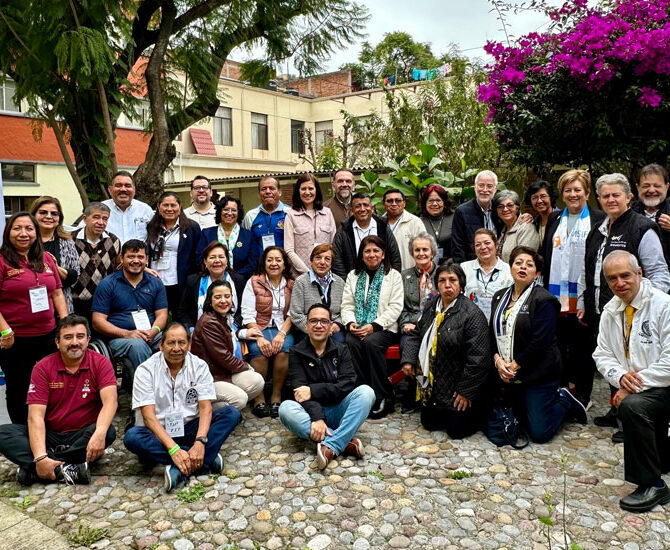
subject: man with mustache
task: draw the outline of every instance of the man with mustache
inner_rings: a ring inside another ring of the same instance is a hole
[[[27,396],[29,409],[28,425],[13,424],[0,426],[0,452],[9,460],[18,465],[17,482],[25,487],[39,480],[54,480],[70,484],[88,484],[90,480],[89,464],[102,456],[104,449],[112,444],[116,436],[112,421],[117,408],[116,376],[113,367],[107,358],[89,349],[90,331],[87,320],[83,316],[71,315],[61,320],[56,330],[57,352],[44,358],[35,365]]]
[[[669,185],[668,171],[661,165],[654,163],[644,166],[641,170],[637,186],[638,200],[632,204],[631,209],[656,222],[661,230],[661,239],[667,263],[670,259],[670,201],[667,197]]]
[[[111,183],[108,188],[111,198],[102,202],[111,209],[107,227],[107,231],[117,236],[122,244],[131,239],[146,240],[147,232],[146,225],[152,219],[154,212],[152,208],[145,203],[135,199],[135,186],[132,174],[126,171],[118,171],[112,177]]]

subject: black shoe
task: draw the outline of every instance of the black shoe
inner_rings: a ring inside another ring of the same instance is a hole
[[[259,403],[253,406],[252,413],[256,416],[260,418],[265,418],[271,416],[272,413],[270,407],[267,403],[263,402],[264,403]]]
[[[22,486],[29,486],[33,484],[36,480],[36,476],[29,468],[19,467],[16,474],[16,481]]]
[[[376,402],[371,411],[368,418],[375,419],[379,419],[383,418],[389,414],[394,411],[394,405],[393,401],[387,398],[383,398]]]
[[[616,432],[612,434],[611,439],[614,444],[620,444],[624,442],[624,432],[620,430],[617,430]]]
[[[401,407],[401,414],[406,415],[412,414],[413,413],[417,411],[419,407],[419,403],[415,403],[411,404],[402,404]]]
[[[618,427],[617,420],[617,409],[612,405],[610,409],[604,416],[599,416],[594,418],[594,425],[601,427],[607,427],[616,428]]]
[[[588,419],[585,405],[567,388],[558,388],[559,395],[565,399],[570,404],[570,408],[566,416],[565,420],[575,422],[582,424],[587,424]]]
[[[623,510],[640,513],[649,511],[657,505],[662,505],[670,502],[670,490],[664,482],[662,487],[644,487],[640,486],[629,495],[620,499],[620,506]]]
[[[280,403],[272,403],[271,405],[270,412],[270,416],[273,418],[277,418],[279,417],[279,413]]]
[[[90,472],[87,463],[82,463],[80,464],[63,464],[56,467],[54,471],[56,479],[69,485],[81,484],[88,485],[91,479]]]

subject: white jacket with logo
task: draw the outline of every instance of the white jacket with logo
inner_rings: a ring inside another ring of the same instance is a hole
[[[643,278],[638,293],[631,303],[635,310],[630,337],[630,358],[626,358],[624,346],[625,334],[625,303],[616,296],[607,303],[601,316],[598,340],[598,344],[593,356],[599,371],[610,384],[620,388],[620,379],[626,372],[637,372],[643,380],[643,390],[670,386],[670,296],[653,287],[649,279]]]

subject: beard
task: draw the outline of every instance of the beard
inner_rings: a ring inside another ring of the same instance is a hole
[[[650,208],[654,208],[658,206],[665,200],[667,195],[664,195],[657,198],[649,199],[641,199],[641,201],[644,205],[646,207]]]

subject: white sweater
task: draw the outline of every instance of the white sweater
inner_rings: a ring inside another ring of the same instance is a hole
[[[377,315],[373,322],[378,324],[384,329],[394,333],[398,333],[398,326],[397,321],[403,309],[404,297],[402,278],[398,271],[392,269],[383,277],[378,304]],[[355,293],[358,276],[353,269],[347,276],[342,299],[341,314],[342,321],[345,326],[352,322],[356,322],[355,315]],[[366,294],[369,286],[369,277],[366,277]]]

